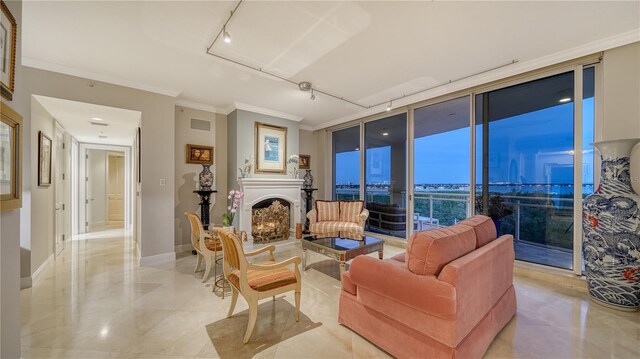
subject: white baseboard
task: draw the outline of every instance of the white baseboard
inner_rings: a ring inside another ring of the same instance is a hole
[[[52,253],[40,266],[31,276],[25,277],[20,277],[20,283],[21,289],[29,288],[33,286],[40,278],[44,271],[49,265],[53,260],[54,256]]]
[[[189,252],[194,249],[193,248],[192,244],[188,243],[190,244],[186,244],[176,245],[175,248],[175,252],[177,253],[188,252]]]
[[[175,262],[176,258],[176,252],[170,252],[166,253],[157,255],[141,257],[139,259],[139,266],[151,266],[164,263],[171,262]]]
[[[32,287],[32,277],[30,276],[26,277],[21,277],[20,280],[20,289],[23,289]]]

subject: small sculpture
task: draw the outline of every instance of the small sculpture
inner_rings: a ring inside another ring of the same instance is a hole
[[[247,178],[251,173],[253,167],[252,158],[251,156],[250,159],[245,159],[244,162],[244,166],[241,168],[239,168],[241,178]]]

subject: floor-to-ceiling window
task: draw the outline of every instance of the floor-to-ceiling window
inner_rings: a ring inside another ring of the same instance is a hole
[[[366,208],[370,211],[367,223],[367,230],[398,237],[405,238],[407,229],[406,191],[407,114],[403,113],[370,122],[364,123],[365,145],[365,196]]]
[[[356,200],[360,198],[360,125],[332,132],[333,160],[333,198],[339,200]]]
[[[470,190],[470,117],[469,113],[470,97],[466,96],[415,109],[414,114],[414,149],[413,162],[414,184],[414,230],[418,231],[441,226],[449,226],[468,217],[471,211]]]
[[[573,257],[574,130],[574,72],[567,72],[553,76],[476,95],[476,122],[482,126],[476,136],[480,181],[483,185],[478,189],[477,210],[492,215],[501,234],[513,234],[515,238],[516,259],[563,268],[572,269]]]
[[[355,127],[334,131],[334,172],[344,171],[352,181],[345,180],[340,173],[334,173],[335,185],[334,198],[357,199],[359,193],[371,212],[365,230],[407,239],[409,232],[451,225],[473,213],[484,213],[494,217],[500,234],[514,234],[516,259],[580,272],[581,242],[578,219],[580,199],[593,192],[597,166],[594,162],[595,97],[597,64],[589,64],[505,87],[495,87],[416,108],[410,112],[362,122]],[[474,168],[475,186],[470,186],[471,172]],[[346,146],[347,150],[336,150],[336,143]],[[351,148],[365,149],[364,153],[354,153]],[[349,130],[351,141],[343,140]],[[353,152],[352,159],[344,152]]]

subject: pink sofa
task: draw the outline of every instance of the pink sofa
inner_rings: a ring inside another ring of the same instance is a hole
[[[496,239],[496,229],[492,220],[485,216],[474,216],[453,226],[415,233],[409,241],[406,253],[382,261],[368,256],[356,257],[342,279],[342,290],[340,298],[338,321],[398,358],[481,358],[494,338],[516,313],[516,298],[513,282],[514,249],[512,235],[505,235]]]

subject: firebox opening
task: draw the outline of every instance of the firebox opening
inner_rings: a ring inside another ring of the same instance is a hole
[[[280,198],[269,198],[261,201],[252,206],[252,234],[254,243],[265,243],[274,241],[285,240],[289,238],[290,222],[290,204],[287,200]]]

